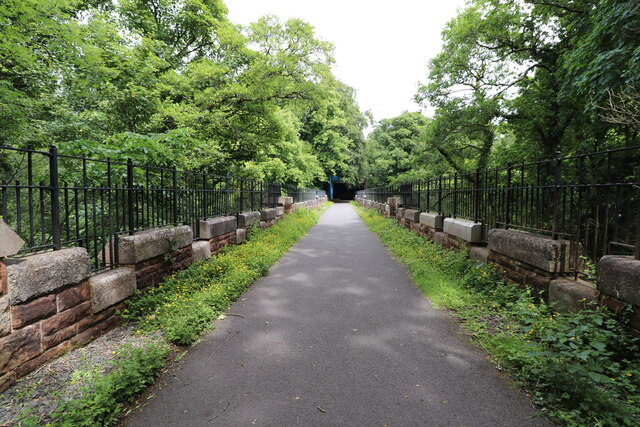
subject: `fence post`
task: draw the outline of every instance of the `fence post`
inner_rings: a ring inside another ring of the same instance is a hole
[[[54,250],[58,250],[61,249],[60,209],[59,196],[58,156],[57,149],[55,145],[50,145],[50,182],[51,196],[52,228],[52,235]]]
[[[244,207],[244,179],[240,178],[240,188],[239,193],[240,191],[239,198],[239,212],[242,212]]]
[[[561,176],[561,153],[558,151],[556,154],[554,161],[554,182],[553,205],[553,214],[552,237],[553,240],[557,240],[559,231],[559,212],[560,198]]]
[[[480,173],[480,168],[476,168],[475,190],[474,205],[474,221],[480,221],[481,199],[481,192],[480,177],[481,171]]]
[[[178,226],[178,197],[177,174],[177,168],[178,167],[174,166],[172,172],[172,182],[173,204],[173,222],[174,226]]]
[[[444,215],[444,213],[442,210],[442,177],[439,178],[438,198],[438,212],[440,215]]]
[[[504,210],[504,228],[509,230],[510,220],[510,207],[511,201],[510,188],[512,173],[513,166],[511,162],[507,162],[507,177],[505,187]]]
[[[635,248],[634,255],[635,259],[640,260],[640,201],[639,204],[637,211],[636,209],[637,215],[637,220],[636,233]]]
[[[133,162],[131,158],[128,158],[127,163],[127,208],[129,235],[133,235],[135,230],[134,213],[134,189]]]
[[[458,205],[457,207],[458,197],[457,184],[458,180],[458,176],[457,171],[454,175],[454,190],[453,197],[454,195],[453,204],[453,210],[452,217],[455,218],[457,217],[457,211]]]

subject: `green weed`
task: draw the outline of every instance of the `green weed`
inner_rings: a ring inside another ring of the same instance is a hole
[[[543,301],[532,296],[531,292],[504,282],[492,266],[475,264],[464,252],[448,251],[400,226],[394,220],[384,218],[374,211],[356,206],[360,216],[399,260],[406,264],[415,283],[436,306],[448,307],[481,346],[491,354],[496,364],[507,370],[531,392],[537,404],[556,422],[567,426],[588,425],[615,426],[640,424],[640,348],[638,340],[629,336],[624,327],[624,322],[604,308],[594,306],[579,313],[559,313]]]

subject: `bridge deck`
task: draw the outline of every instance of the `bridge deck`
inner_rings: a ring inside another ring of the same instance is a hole
[[[174,371],[160,379],[154,397],[129,419],[128,426],[182,425],[275,426],[302,425],[429,425],[484,426],[549,425],[517,390],[493,368],[484,355],[462,337],[459,328],[444,313],[434,310],[411,281],[404,267],[395,261],[373,233],[369,232],[350,204],[335,204],[324,213],[318,225],[236,303],[228,311],[236,315],[217,322],[214,330],[181,361]]]

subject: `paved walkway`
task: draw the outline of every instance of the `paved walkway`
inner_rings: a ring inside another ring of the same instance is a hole
[[[435,310],[411,282],[404,267],[395,261],[373,233],[369,232],[350,204],[335,204],[324,213],[318,225],[237,302],[228,311],[237,315],[216,322],[216,328],[179,363],[172,373],[163,376],[147,405],[131,417],[127,426],[198,426],[211,425],[234,426],[334,426],[514,426],[551,425],[537,416],[530,403],[494,369],[485,356],[460,336],[459,328],[444,314]]]

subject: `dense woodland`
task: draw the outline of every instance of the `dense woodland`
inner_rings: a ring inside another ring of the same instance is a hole
[[[640,2],[630,0],[471,0],[443,30],[443,51],[430,61],[414,99],[426,114],[411,112],[374,122],[356,104],[354,90],[332,75],[333,45],[322,40],[307,23],[295,19],[284,22],[270,15],[244,28],[229,21],[223,0],[2,0],[0,12],[0,145],[41,149],[55,143],[61,152],[113,159],[132,157],[135,162],[263,179],[278,183],[307,186],[318,185],[334,174],[355,187],[371,186],[534,159],[552,157],[557,150],[567,154],[640,144]],[[371,124],[374,128],[366,139],[363,132]]]

